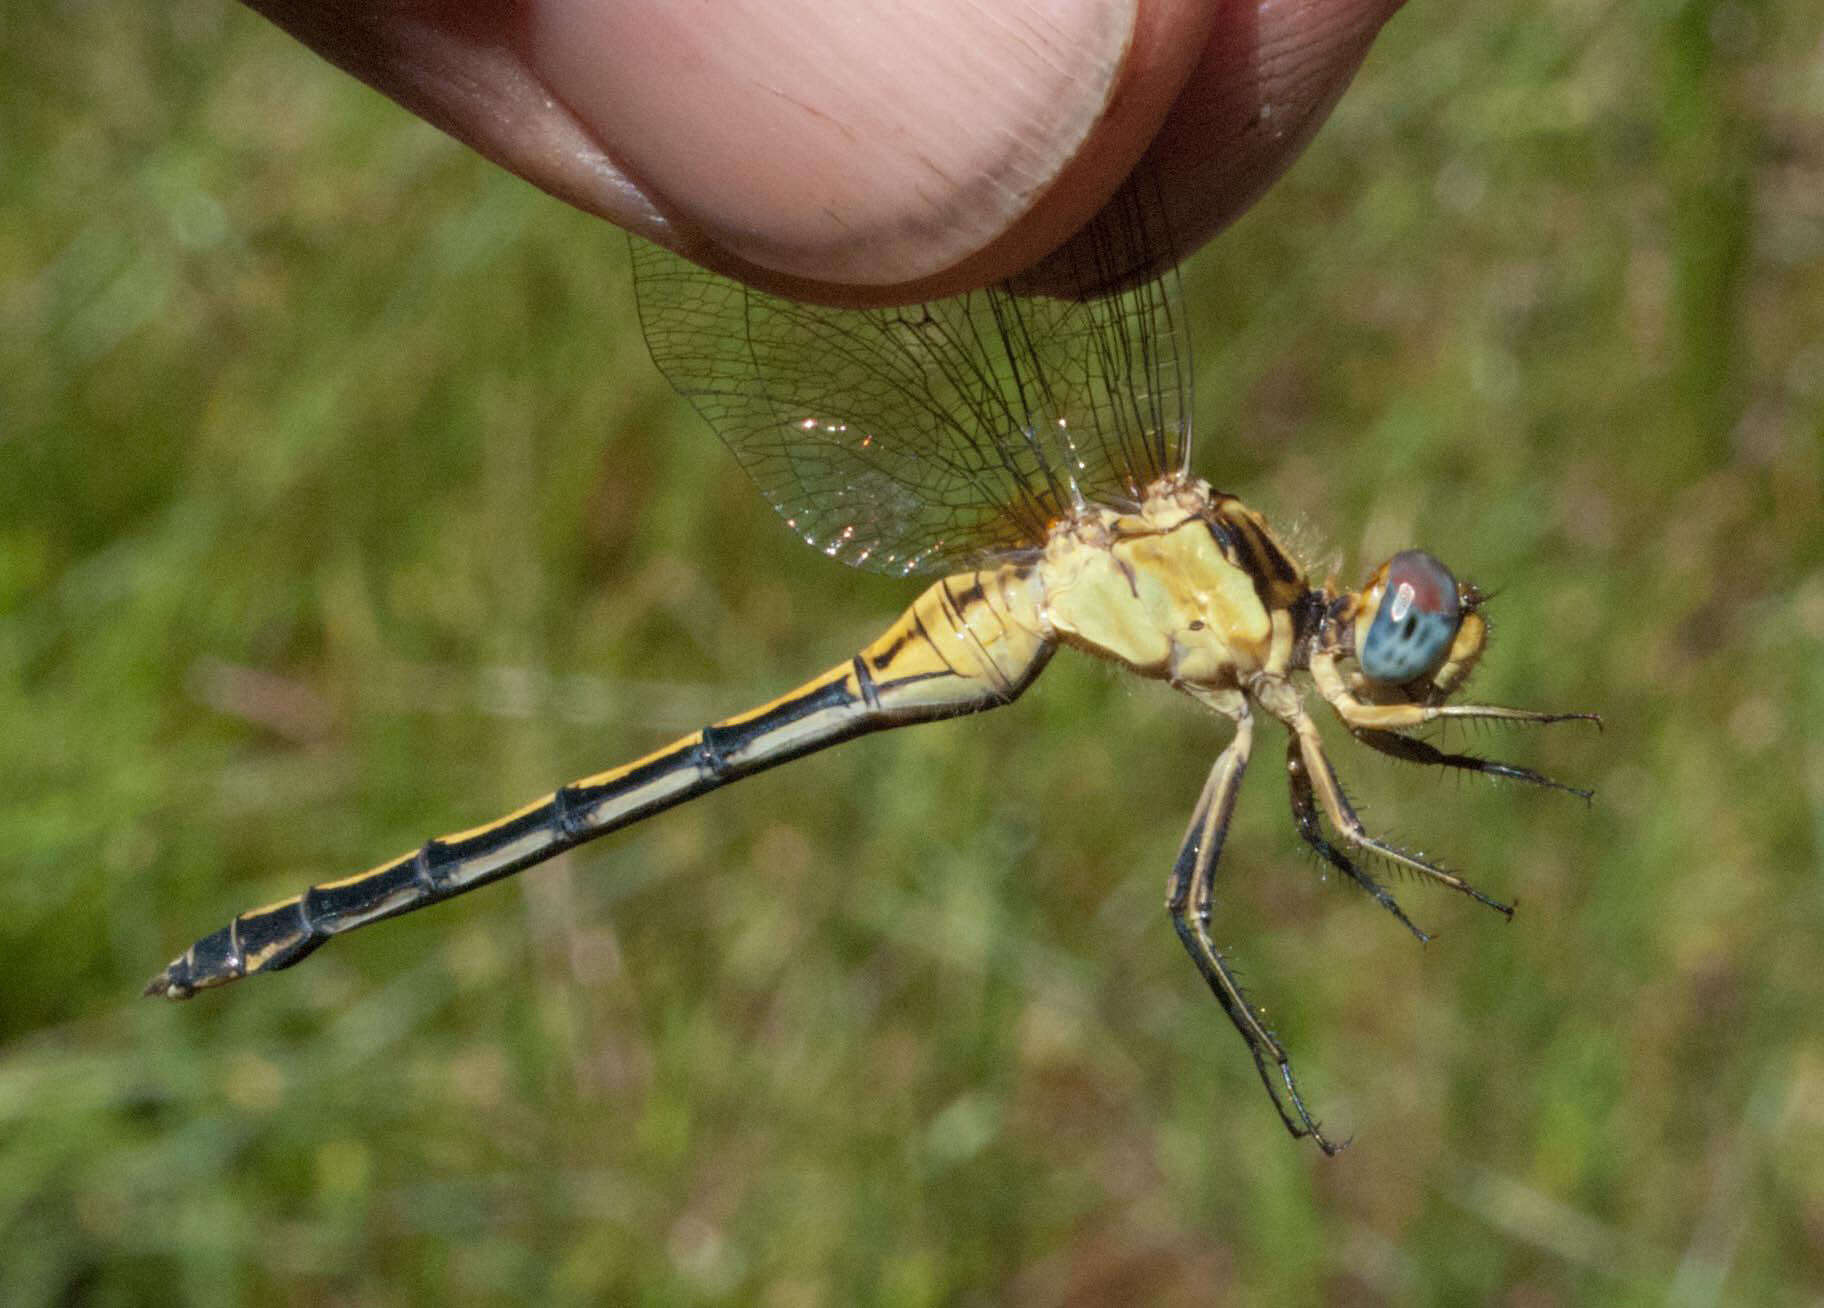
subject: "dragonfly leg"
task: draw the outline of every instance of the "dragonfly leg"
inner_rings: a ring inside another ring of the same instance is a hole
[[[1332,826],[1343,840],[1361,850],[1378,855],[1392,863],[1419,873],[1472,898],[1512,919],[1513,907],[1492,899],[1463,879],[1434,863],[1405,851],[1368,833],[1349,802],[1324,750],[1314,722],[1301,710],[1290,723],[1307,778]]]
[[[1293,815],[1300,836],[1323,859],[1369,894],[1415,936],[1422,945],[1432,938],[1408,918],[1391,893],[1372,876],[1324,837],[1319,819],[1317,802],[1308,770],[1303,760],[1297,737],[1288,740],[1287,768]]]
[[[1214,873],[1251,751],[1253,720],[1245,701],[1238,695],[1218,706],[1236,720],[1236,734],[1211,768],[1168,882],[1167,907],[1178,936],[1223,1009],[1246,1043],[1262,1081],[1287,1130],[1295,1137],[1311,1137],[1326,1154],[1335,1154],[1342,1146],[1327,1139],[1304,1104],[1290,1068],[1289,1059],[1261,1012],[1246,996],[1228,963],[1214,944],[1209,931]]]
[[[1514,780],[1571,794],[1588,802],[1593,798],[1593,791],[1562,783],[1529,768],[1467,754],[1446,752],[1425,741],[1377,728],[1358,727],[1351,730],[1355,738],[1371,748],[1396,759],[1419,764],[1457,769]]]
[[[1318,650],[1311,655],[1309,665],[1314,684],[1351,731],[1362,729],[1393,731],[1403,730],[1446,719],[1501,721],[1540,725],[1569,721],[1589,721],[1601,725],[1600,715],[1584,712],[1546,712],[1480,704],[1416,703],[1377,704],[1362,701],[1347,684],[1332,652]]]

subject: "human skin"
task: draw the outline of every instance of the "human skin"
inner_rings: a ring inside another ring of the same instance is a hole
[[[326,57],[468,145],[559,198],[737,278],[793,297],[840,303],[913,302],[1025,273],[1091,219],[1144,158],[1157,179],[1179,253],[1194,250],[1247,208],[1288,166],[1322,123],[1398,0],[446,0],[248,0],[255,8]]]

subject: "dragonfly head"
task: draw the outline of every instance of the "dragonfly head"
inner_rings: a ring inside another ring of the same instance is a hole
[[[1370,690],[1383,690],[1393,697],[1443,698],[1449,695],[1467,679],[1486,645],[1487,623],[1478,611],[1485,597],[1474,586],[1459,582],[1439,559],[1417,549],[1400,552],[1377,569],[1357,596],[1352,619],[1355,659]]]

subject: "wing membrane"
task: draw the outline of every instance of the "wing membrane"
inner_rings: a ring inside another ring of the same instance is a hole
[[[800,304],[742,287],[637,240],[632,255],[643,329],[654,361],[678,391],[703,414],[789,525],[808,543],[853,566],[896,575],[934,571],[1041,544],[1050,525],[1087,501],[1136,502],[1148,483],[1189,466],[1190,360],[1175,271],[1095,300],[1023,298],[1002,287],[903,309],[843,310]],[[1086,294],[1158,258],[1159,246],[1130,202],[1074,255]]]

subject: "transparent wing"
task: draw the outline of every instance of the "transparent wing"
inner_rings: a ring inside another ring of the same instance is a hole
[[[1136,502],[1150,482],[1188,468],[1191,367],[1176,272],[1091,300],[1021,298],[1003,287],[902,309],[842,310],[799,304],[742,287],[637,240],[632,255],[642,323],[653,360],[677,390],[703,414],[789,525],[808,543],[853,566],[896,575],[942,570],[991,554],[1039,546],[1050,525],[1087,501]],[[1129,205],[1074,257],[1086,295],[1157,261],[1161,246]]]

